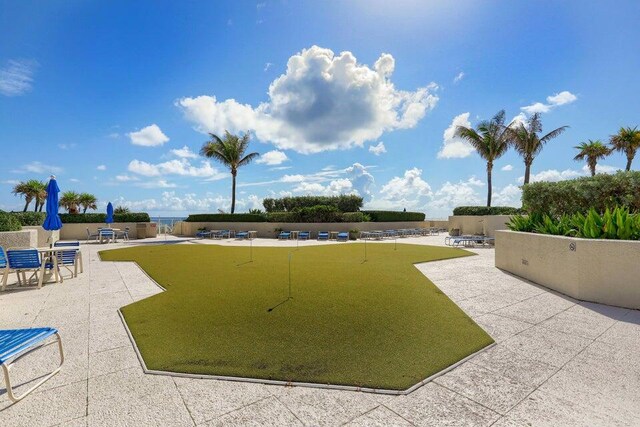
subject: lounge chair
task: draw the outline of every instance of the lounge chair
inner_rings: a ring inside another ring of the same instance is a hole
[[[281,231],[278,236],[278,239],[281,240],[290,239],[291,237],[291,232],[289,231]]]
[[[319,232],[318,232],[317,236],[317,240],[329,240],[329,232],[323,231]]]
[[[339,232],[337,236],[337,241],[348,241],[349,239],[349,233],[347,232]]]
[[[42,287],[46,265],[41,260],[38,251],[35,249],[8,249],[7,254],[8,268],[17,274],[19,285],[28,284],[25,272],[32,272],[32,277],[35,275],[38,280],[38,289]],[[2,290],[5,291],[8,275],[9,274],[5,274],[2,284]]]
[[[86,228],[87,236],[87,243],[92,239],[96,240],[97,241],[100,236],[99,232],[93,233],[90,232],[89,228]]]
[[[129,234],[130,228],[128,227],[126,227],[124,231],[120,231],[116,233],[116,240],[117,238],[121,238],[125,241],[129,241]]]
[[[58,241],[54,243],[54,247],[69,247],[70,249],[58,253],[58,267],[63,266],[72,273],[72,277],[78,277],[78,268],[82,274],[83,268],[82,255],[79,242],[75,241],[68,242]],[[73,270],[69,267],[73,265]]]
[[[237,239],[241,240],[244,239],[248,239],[249,237],[249,232],[247,231],[242,231],[235,233],[236,240]]]
[[[9,271],[8,261],[4,250],[1,246],[0,249],[0,272],[2,275],[2,282],[0,282],[4,284],[7,277],[8,277]],[[4,286],[3,284],[2,290],[4,290]]]
[[[200,238],[211,237],[212,233],[211,231],[204,229],[206,230],[201,230],[196,233],[196,237]]]
[[[64,361],[64,357],[61,339],[58,332],[55,328],[45,327],[43,328],[13,329],[11,330],[0,330],[0,362],[4,375],[8,398],[14,403],[19,401],[29,394],[60,371],[62,365]],[[24,356],[31,353],[36,350],[57,342],[60,356],[60,363],[57,368],[52,371],[21,395],[17,396],[14,394],[10,379],[9,371],[14,364]],[[54,336],[57,340],[46,342],[50,336]]]
[[[311,232],[309,231],[300,231],[297,236],[298,240],[309,240],[311,235]]]
[[[113,229],[107,228],[101,228],[103,229],[99,229],[99,239],[101,243],[106,238],[107,242],[111,241],[115,241],[115,232]]]

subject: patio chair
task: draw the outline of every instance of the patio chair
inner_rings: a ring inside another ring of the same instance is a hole
[[[309,231],[302,231],[298,233],[298,237],[297,235],[298,240],[309,240],[311,235],[311,232]]]
[[[203,239],[203,238],[207,237],[211,237],[212,234],[211,231],[207,230],[201,230],[196,233],[196,237]]]
[[[249,232],[247,231],[242,231],[235,233],[235,238],[241,240],[250,238],[249,237]]]
[[[348,241],[349,239],[349,233],[347,232],[339,232],[337,236],[337,241]]]
[[[121,238],[125,241],[129,241],[129,233],[130,229],[129,227],[125,227],[124,231],[120,231],[116,233],[116,240],[117,238]]]
[[[29,394],[60,371],[64,360],[63,348],[61,339],[57,329],[49,327],[37,328],[0,330],[0,365],[3,370],[8,398],[14,403],[19,401]],[[23,357],[39,349],[55,343],[57,342],[60,356],[60,363],[57,368],[52,371],[21,395],[17,396],[14,394],[9,374],[10,370],[15,363]],[[48,341],[47,339],[53,336],[57,339]]]
[[[317,240],[329,240],[329,232],[323,231],[319,231],[317,235]]]
[[[76,241],[65,242],[61,241],[54,242],[54,247],[69,247],[70,249],[58,253],[58,267],[63,266],[72,273],[72,277],[77,277],[79,268],[81,274],[83,271],[83,267],[82,254],[80,250],[80,243]],[[73,265],[73,270],[69,267]]]
[[[289,231],[281,231],[278,236],[278,239],[281,240],[290,239],[291,237],[291,232]]]
[[[2,275],[2,281],[1,283],[5,284],[5,278],[7,278],[9,273],[9,268],[7,259],[6,254],[3,248],[1,246],[0,248],[0,272]],[[4,290],[4,286],[3,284],[2,290]]]
[[[99,229],[99,240],[102,242],[106,238],[107,242],[111,241],[115,241],[115,231],[109,228],[101,228],[103,229]]]
[[[25,272],[31,272],[33,273],[30,279],[35,275],[38,280],[38,288],[40,289],[43,283],[45,268],[46,268],[45,263],[41,261],[38,251],[35,249],[24,249],[13,248],[6,250],[8,269],[16,273],[18,278],[18,282],[20,285],[28,283]],[[2,290],[5,291],[8,275],[5,273],[2,284]]]
[[[87,234],[87,243],[92,239],[93,239],[97,241],[100,236],[99,232],[93,233],[92,234],[87,226],[86,230]]]

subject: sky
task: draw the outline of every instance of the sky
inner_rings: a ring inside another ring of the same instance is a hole
[[[532,164],[532,179],[553,181],[587,175],[584,164],[573,160],[576,145],[591,138],[606,141],[621,126],[639,126],[640,60],[640,1],[618,1],[615,7],[600,1],[388,1],[378,0],[177,2],[169,1],[0,1],[0,172],[0,210],[21,210],[25,203],[10,192],[18,181],[57,176],[60,189],[96,194],[100,211],[110,202],[157,216],[183,216],[189,213],[229,211],[231,198],[231,175],[224,166],[197,154],[210,133],[251,133],[250,151],[261,153],[259,160],[239,170],[237,213],[260,207],[263,197],[352,193],[363,196],[367,208],[422,211],[430,218],[444,218],[458,205],[483,205],[486,200],[486,163],[465,142],[454,138],[455,126],[473,126],[505,109],[508,120],[520,120],[540,111],[545,131],[569,125],[567,132],[550,142]],[[495,163],[493,205],[519,206],[524,164],[512,149]],[[623,155],[617,153],[602,161],[598,172],[610,173],[625,166]]]

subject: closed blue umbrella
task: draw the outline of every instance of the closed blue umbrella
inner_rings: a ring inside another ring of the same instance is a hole
[[[55,176],[52,175],[47,187],[46,210],[46,217],[42,226],[45,230],[52,231],[61,229],[63,225],[58,214],[59,204],[58,199],[58,194],[60,191],[56,181]]]
[[[109,202],[107,206],[107,212],[106,223],[109,224],[113,223],[114,222],[113,215],[113,206],[111,202]]]

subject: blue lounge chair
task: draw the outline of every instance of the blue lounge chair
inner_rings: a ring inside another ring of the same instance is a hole
[[[291,237],[291,232],[289,231],[281,231],[279,235],[278,234],[278,239],[281,240],[290,239]]]
[[[114,241],[115,239],[115,232],[113,229],[107,228],[101,228],[103,229],[99,229],[99,239],[101,243],[105,238],[107,241]]]
[[[11,330],[0,330],[0,362],[4,375],[7,393],[10,400],[15,403],[19,401],[45,382],[59,372],[64,361],[64,357],[61,338],[58,332],[55,328],[45,327],[43,328],[13,329]],[[13,364],[23,357],[40,348],[56,343],[57,342],[60,355],[60,363],[58,367],[43,378],[20,396],[16,396],[13,391],[10,379],[9,372]],[[47,342],[47,338],[55,336],[56,340]]]
[[[9,273],[9,268],[7,259],[6,254],[3,248],[1,246],[0,248],[0,272],[2,275],[2,290],[4,290],[5,283]]]
[[[310,231],[303,231],[299,232],[297,237],[299,241],[300,240],[309,240],[311,233]]]
[[[14,271],[17,275],[19,285],[27,284],[26,272],[32,272],[38,280],[38,288],[42,287],[46,265],[41,260],[38,251],[35,249],[7,249],[7,262],[9,271]],[[5,274],[2,284],[2,290],[5,290],[8,276],[8,274]]]
[[[80,250],[80,243],[77,241],[66,242],[60,241],[54,242],[54,247],[69,247],[69,249],[58,253],[58,267],[62,266],[71,272],[73,277],[78,277],[78,268],[82,274],[83,270],[82,254]],[[73,270],[69,267],[73,265]],[[52,267],[46,267],[51,269]]]
[[[210,232],[212,231],[205,230],[201,230],[196,233],[196,237],[201,238],[210,237],[212,233]]]
[[[337,236],[337,241],[348,241],[349,239],[349,233],[347,232],[339,232]]]
[[[247,231],[240,231],[235,234],[236,239],[248,239],[249,237],[249,232]]]
[[[324,231],[320,231],[317,236],[317,240],[329,240],[329,232]]]

